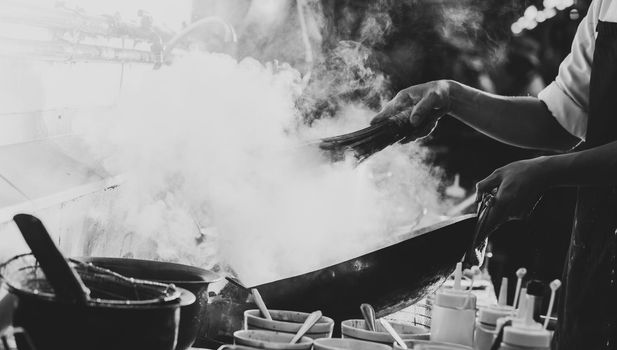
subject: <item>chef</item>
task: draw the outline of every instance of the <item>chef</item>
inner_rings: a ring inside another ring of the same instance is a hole
[[[562,152],[558,155],[541,157],[514,162],[496,170],[477,185],[478,196],[491,192],[496,194],[489,222],[490,228],[514,218],[521,218],[528,214],[543,192],[552,187],[570,186],[577,187],[577,201],[569,251],[564,271],[565,288],[560,303],[557,330],[553,340],[553,347],[560,350],[573,349],[617,349],[617,53],[617,0],[593,0],[586,17],[580,24],[573,42],[571,52],[561,64],[557,78],[536,97],[506,97],[489,94],[453,81],[435,81],[410,87],[399,92],[374,119],[374,123],[388,118],[422,129],[426,135],[435,127],[438,119],[447,113],[492,138],[514,146]]]

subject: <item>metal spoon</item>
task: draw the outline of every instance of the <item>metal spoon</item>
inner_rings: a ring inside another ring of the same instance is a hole
[[[364,303],[360,305],[360,308],[365,321],[366,326],[369,331],[374,331],[376,330],[375,323],[375,313],[374,309],[370,304]]]
[[[32,251],[54,292],[57,299],[80,304],[86,304],[89,300],[90,291],[85,285],[75,270],[71,267],[66,259],[59,250],[42,223],[39,219],[31,215],[25,214],[18,214],[13,218],[26,242]]]
[[[294,344],[298,342],[304,335],[322,316],[322,312],[318,310],[310,314],[304,322],[298,331],[295,335],[290,342],[290,344]]]

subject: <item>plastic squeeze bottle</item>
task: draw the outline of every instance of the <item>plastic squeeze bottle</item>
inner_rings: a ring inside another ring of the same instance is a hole
[[[500,344],[499,350],[550,350],[551,332],[547,331],[541,324],[533,320],[533,316],[534,302],[527,296],[521,296],[521,298],[527,299],[524,306],[523,319],[516,322],[512,322],[512,325],[504,327],[502,340]]]
[[[462,263],[457,263],[455,271],[455,279],[453,288],[449,289],[442,288],[436,295],[432,310],[431,321],[431,331],[430,340],[435,341],[451,343],[463,345],[471,347],[473,343],[476,309],[476,296],[469,291],[463,290],[461,286],[462,268]]]
[[[534,306],[533,311],[533,319],[537,322],[541,322],[540,314],[542,313],[541,310],[543,301],[543,297],[545,292],[545,287],[544,283],[538,280],[531,280],[527,285],[527,294],[533,302]]]
[[[501,318],[511,316],[514,311],[513,307],[507,305],[507,301],[508,279],[504,277],[502,280],[499,296],[498,303],[481,309],[479,311],[475,326],[474,349],[479,350],[490,350],[491,347],[496,334],[497,324],[497,320]]]

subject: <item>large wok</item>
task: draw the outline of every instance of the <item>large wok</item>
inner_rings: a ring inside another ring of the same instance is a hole
[[[382,248],[350,260],[292,277],[253,287],[259,290],[266,304],[273,309],[283,309],[310,312],[318,309],[338,322],[346,319],[360,317],[359,305],[363,303],[369,303],[373,305],[379,317],[398,311],[412,304],[438,288],[452,272],[457,262],[478,246],[478,217],[474,214],[456,217],[428,227],[402,234],[394,241]],[[242,311],[256,307],[248,302],[248,292],[230,282],[214,300],[211,307],[226,312],[218,327],[212,324],[207,337],[222,341],[229,341],[231,337],[230,329],[242,327]]]
[[[265,301],[270,308],[304,311],[322,310],[324,314],[334,318],[338,321],[359,316],[360,303],[371,303],[379,316],[392,313],[410,305],[437,288],[451,273],[456,263],[461,260],[475,239],[476,215],[465,215],[432,226],[402,235],[397,242],[383,248],[344,262],[300,275],[257,286]]]

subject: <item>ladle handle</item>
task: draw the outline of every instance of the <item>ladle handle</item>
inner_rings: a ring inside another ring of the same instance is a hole
[[[320,311],[315,311],[309,315],[298,331],[295,335],[290,342],[290,344],[294,344],[298,342],[311,327],[322,317],[322,312]]]
[[[379,321],[385,329],[393,338],[398,345],[403,349],[408,349],[408,347],[405,343],[405,342],[401,337],[386,319],[381,318]]]
[[[48,282],[54,290],[56,298],[66,301],[85,304],[89,299],[89,290],[84,284],[75,270],[71,267],[66,259],[59,250],[42,223],[39,219],[31,215],[25,214],[18,214],[13,218],[26,242],[32,251],[45,275]]]
[[[375,316],[376,318],[374,309],[370,304],[364,303],[360,305],[360,308],[363,316],[368,330],[371,331],[376,331]]]
[[[262,297],[258,290],[254,288],[250,290],[254,298],[254,300],[264,318],[268,320],[272,320],[272,318]]]

